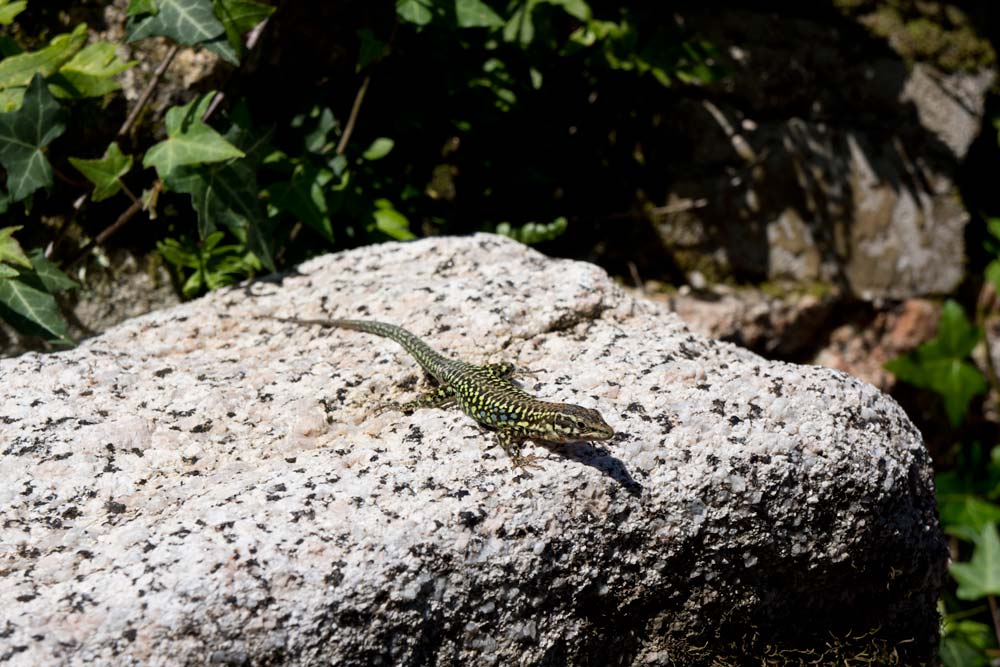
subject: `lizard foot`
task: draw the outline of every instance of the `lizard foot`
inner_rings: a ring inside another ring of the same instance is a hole
[[[526,471],[531,468],[541,470],[544,468],[537,462],[539,457],[535,455],[518,455],[510,459],[515,467]]]
[[[379,416],[386,412],[393,411],[406,412],[400,404],[396,402],[385,402],[376,406],[373,411],[373,416]]]

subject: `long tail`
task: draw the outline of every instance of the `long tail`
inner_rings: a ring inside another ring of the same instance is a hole
[[[359,331],[387,338],[392,340],[402,346],[421,366],[428,373],[436,377],[440,374],[442,365],[449,360],[415,335],[403,328],[392,324],[369,320],[335,319],[331,320],[286,318],[270,316],[261,317],[287,323],[303,325],[314,325],[331,328],[339,328]]]

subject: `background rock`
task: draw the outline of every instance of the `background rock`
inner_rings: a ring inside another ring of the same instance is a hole
[[[992,64],[976,64],[974,69],[945,70],[933,62],[913,63],[864,26],[866,21],[837,15],[809,16],[746,10],[689,19],[715,43],[730,44],[735,73],[723,82],[716,102],[691,98],[678,104],[663,141],[675,156],[665,206],[655,222],[660,241],[683,272],[696,269],[717,280],[733,278],[739,281],[784,280],[833,283],[862,300],[901,299],[953,292],[963,277],[964,231],[969,218],[955,183],[959,165],[981,128],[986,95],[996,75]],[[685,202],[702,202],[699,206],[685,208]]]
[[[592,265],[553,260],[496,236],[376,246],[311,260],[295,275],[216,292],[195,302],[130,320],[68,353],[0,360],[0,595],[6,601],[0,619],[5,664],[399,664],[709,664],[716,658],[802,650],[831,659],[861,651],[917,664],[936,655],[936,598],[947,555],[937,525],[929,462],[919,435],[895,403],[871,387],[836,371],[767,362],[747,351],[696,336],[664,308],[630,299]],[[412,396],[419,375],[412,360],[389,340],[252,319],[262,314],[372,317],[402,323],[444,351],[474,361],[509,359],[538,373],[527,389],[549,398],[599,408],[619,433],[601,448],[583,444],[552,448],[533,476],[515,472],[487,434],[456,411],[371,414],[378,402]]]

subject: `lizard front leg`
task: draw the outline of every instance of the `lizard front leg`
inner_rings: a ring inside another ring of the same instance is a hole
[[[534,455],[522,455],[521,450],[524,442],[527,438],[515,434],[510,431],[499,430],[496,434],[497,442],[509,457],[514,466],[524,469],[529,468],[543,469],[536,461],[538,457]]]

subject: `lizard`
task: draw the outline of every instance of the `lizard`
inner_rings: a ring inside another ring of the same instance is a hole
[[[484,365],[476,365],[445,356],[408,330],[392,324],[370,320],[338,319],[304,319],[263,316],[263,318],[291,324],[355,330],[387,338],[401,345],[437,384],[436,389],[404,404],[388,403],[383,409],[397,409],[406,414],[422,408],[441,408],[456,404],[465,413],[481,425],[495,433],[497,442],[515,466],[520,468],[539,467],[536,456],[522,454],[523,443],[528,440],[557,444],[610,439],[615,433],[598,411],[574,404],[543,401],[529,394],[511,380],[517,371],[514,364],[506,361]]]

